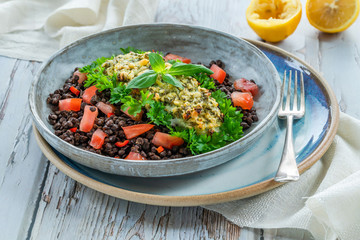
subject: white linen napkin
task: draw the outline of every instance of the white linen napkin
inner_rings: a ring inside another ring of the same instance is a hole
[[[42,61],[46,59],[58,49],[84,36],[119,26],[126,25],[153,22],[157,7],[158,0],[64,0],[60,1],[56,0],[0,0],[0,55],[17,58]]]
[[[341,112],[339,127],[333,143],[323,157],[308,170],[302,174],[299,181],[285,184],[271,191],[246,199],[221,204],[204,206],[206,208],[218,212],[239,226],[255,228],[296,228],[308,230],[317,239],[337,239],[348,240],[360,239],[360,121]]]

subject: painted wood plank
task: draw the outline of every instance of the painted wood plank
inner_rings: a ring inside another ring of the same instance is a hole
[[[332,87],[338,100],[341,111],[345,112],[359,119],[360,117],[360,108],[357,103],[360,101],[360,97],[358,91],[360,88],[360,36],[354,32],[350,31],[335,35],[329,35],[319,34],[321,57],[321,68],[324,76]],[[360,23],[358,20],[353,27],[360,29]],[[343,61],[339,61],[339,59],[344,59]]]
[[[212,212],[198,207],[163,207],[153,206],[130,202],[105,195],[88,188],[76,182],[63,174],[54,166],[50,166],[38,210],[37,216],[34,224],[30,239],[135,239],[239,239],[240,233],[240,228],[227,221],[218,214]]]
[[[44,178],[47,164],[45,159],[39,150],[32,132],[31,118],[27,100],[29,87],[39,63],[0,57],[0,63],[3,70],[0,74],[1,81],[0,100],[0,161],[0,239],[25,239],[28,231],[31,225],[34,212],[37,206],[39,191],[41,187],[42,179]]]

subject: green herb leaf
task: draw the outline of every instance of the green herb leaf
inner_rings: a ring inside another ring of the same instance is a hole
[[[174,76],[182,75],[189,76],[194,74],[201,73],[213,74],[213,71],[212,71],[204,66],[202,65],[187,64],[180,62],[175,62],[172,66],[167,72],[168,73]]]
[[[141,96],[141,100],[142,106],[148,105],[152,104],[155,100],[153,100],[153,95],[149,93],[151,92],[147,91],[145,92],[143,91],[140,92]]]
[[[205,88],[210,90],[215,89],[216,89],[214,80],[207,75],[208,74],[202,73],[198,73],[200,74],[194,74],[193,77],[200,83],[200,87]]]
[[[123,104],[121,107],[121,108],[123,111],[127,111],[129,115],[135,116],[142,111],[142,107],[141,103],[132,97],[130,96],[125,96],[125,97],[121,99],[121,101]]]
[[[116,88],[111,89],[111,96],[109,102],[113,104],[115,104],[121,102],[121,100],[130,94],[131,90],[132,89],[127,89],[125,85],[121,82],[115,87]]]
[[[154,71],[158,73],[162,73],[165,69],[165,62],[162,57],[161,55],[151,52],[153,53],[149,53],[149,59],[151,66]]]
[[[181,89],[183,89],[184,88],[181,82],[178,80],[173,76],[169,74],[163,74],[161,75],[163,80],[163,81],[175,86]]]
[[[191,128],[193,129],[176,129],[176,131],[170,131],[171,135],[176,136],[182,138],[186,143],[187,141],[187,146],[194,155],[211,151],[216,149],[220,147],[222,147],[222,145],[220,146],[212,144],[212,142],[213,136],[212,136],[205,134],[198,135],[195,130],[195,129]]]
[[[132,52],[140,54],[142,54],[146,52],[138,49],[135,49],[135,48],[128,46],[130,47],[128,47],[124,49],[125,48],[120,48],[120,50],[124,53],[122,54],[126,54]]]
[[[243,132],[241,124],[243,115],[241,111],[237,111],[237,110],[232,104],[231,100],[227,99],[226,97],[227,95],[223,92],[220,90],[216,90],[218,91],[213,92],[211,96],[218,102],[221,111],[224,115],[224,119],[223,123],[220,128],[220,131],[224,134],[223,139],[228,142],[230,142],[234,141],[238,139],[242,136]]]
[[[222,103],[225,98],[226,100],[227,94],[220,90],[218,90],[214,92],[210,95],[220,104]]]
[[[112,77],[107,76],[105,75],[101,75],[97,80],[95,85],[100,92],[106,89],[110,89],[114,88],[113,81],[112,82]],[[116,76],[115,77],[116,79]]]
[[[173,117],[172,115],[165,110],[165,107],[163,103],[152,100],[154,101],[150,104],[151,108],[150,108],[147,113],[147,117],[155,124],[158,125],[162,125],[166,126],[171,129],[171,120]]]
[[[174,136],[180,137],[181,138],[186,142],[188,143],[189,141],[189,130],[191,129],[185,129],[187,130],[183,129],[181,130],[177,129],[176,131],[171,131],[171,135]]]
[[[158,76],[158,75],[155,71],[151,70],[150,70],[134,78],[128,83],[127,88],[146,88],[153,85],[155,83]]]
[[[87,73],[87,79],[84,85],[86,88],[92,86],[90,85],[95,85],[100,89],[105,90],[103,89],[111,88],[111,80],[107,81],[108,80],[104,78],[111,78],[111,76],[107,76],[103,73],[104,69],[102,66],[103,63],[114,58],[114,56],[113,56],[109,58],[102,57],[97,59],[89,65],[83,67],[83,68],[79,69],[79,71],[83,73]]]
[[[181,60],[177,59],[172,59],[165,61],[173,65],[174,64],[177,62],[183,62]]]

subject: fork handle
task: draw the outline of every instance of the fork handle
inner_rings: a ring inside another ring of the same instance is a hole
[[[274,180],[278,182],[286,182],[295,181],[299,179],[299,173],[297,165],[296,160],[293,141],[293,116],[289,115],[291,116],[287,116],[287,123],[285,141],[282,155],[279,167],[276,175]]]

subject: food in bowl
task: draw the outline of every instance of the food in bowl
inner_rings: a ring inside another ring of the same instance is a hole
[[[253,99],[258,93],[258,87],[254,80],[238,79],[233,83],[229,81],[230,76],[225,72],[225,65],[221,60],[211,61],[208,67],[201,64],[191,64],[191,59],[169,53],[164,56],[160,53],[129,48],[122,49],[123,54],[106,58],[99,58],[91,64],[74,70],[73,74],[66,80],[64,86],[48,96],[47,103],[52,107],[52,112],[48,117],[49,122],[53,127],[56,135],[65,141],[80,148],[99,154],[116,158],[136,160],[154,160],[180,158],[207,152],[220,148],[241,138],[244,130],[250,127],[252,123],[258,121],[256,111],[253,107]]]

